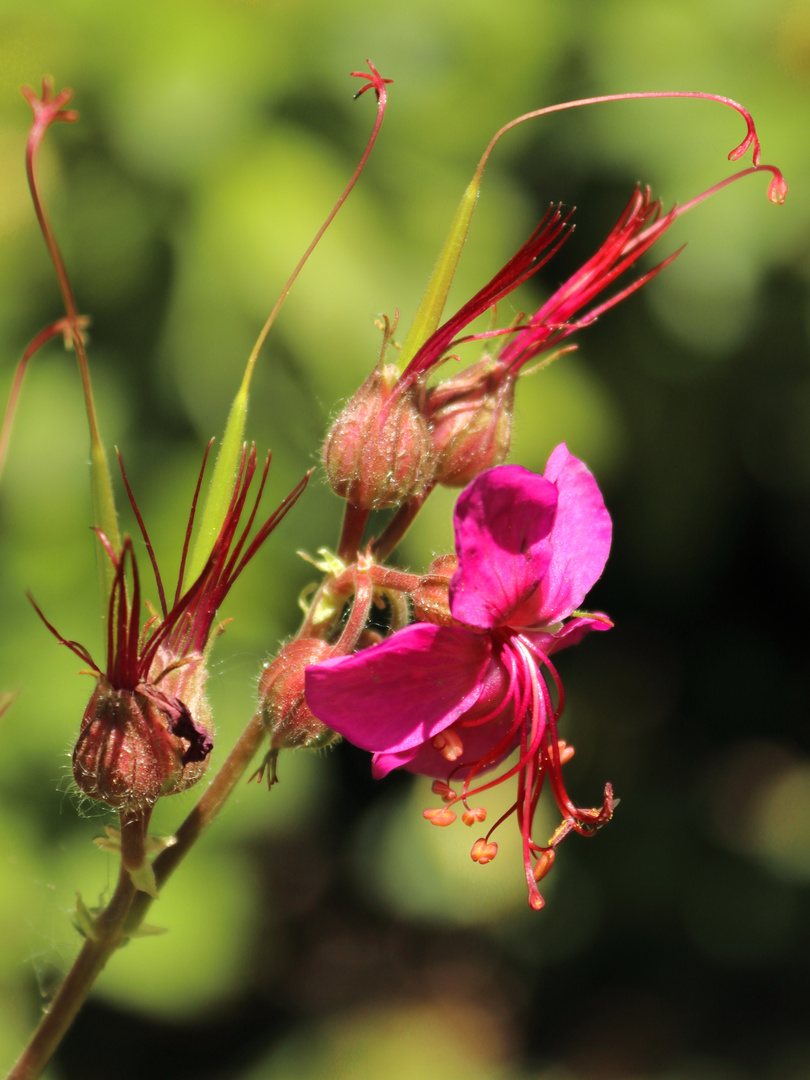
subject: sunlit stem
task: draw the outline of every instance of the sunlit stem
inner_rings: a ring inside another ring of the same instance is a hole
[[[128,932],[122,928],[137,890],[122,862],[116,890],[108,906],[94,919],[92,936],[87,937],[73,965],[20,1057],[8,1075],[7,1080],[33,1080],[41,1074],[72,1023],[110,956],[127,940]]]
[[[378,104],[375,122],[365,149],[348,183],[290,275],[258,337],[249,357],[241,384],[232,405],[217,458],[198,533],[192,553],[189,570],[191,581],[201,572],[218,534],[229,503],[243,438],[248,405],[249,389],[254,369],[263,344],[298,276],[355,185],[367,162],[380,131],[387,103],[386,81],[379,76],[371,62],[367,60],[371,74],[355,72],[351,74],[370,80],[358,93],[357,97],[367,89],[374,89]]]
[[[502,127],[492,138],[480,160],[472,180],[464,194],[412,325],[402,347],[399,364],[403,371],[430,335],[437,329],[474,211],[485,167],[495,146],[506,132],[527,121],[551,113],[588,105],[635,99],[658,98],[700,98],[720,103],[732,108],[742,116],[747,126],[747,136],[728,156],[735,161],[753,144],[753,158],[755,166],[759,164],[760,148],[753,120],[748,112],[737,102],[725,97],[699,92],[663,91],[659,92],[642,92],[597,96],[549,106],[523,114]]]
[[[54,337],[65,333],[65,320],[59,320],[40,332],[28,346],[18,364],[13,381],[0,431],[0,479],[3,472],[8,452],[8,448],[21,390],[28,364],[31,359],[41,347]]]
[[[477,168],[476,176],[480,177],[495,146],[506,133],[515,127],[529,120],[553,113],[579,107],[620,101],[665,98],[691,98],[712,101],[732,108],[742,116],[746,123],[747,133],[743,141],[728,154],[729,160],[736,160],[746,152],[749,146],[753,146],[752,154],[754,166],[759,165],[760,157],[760,146],[753,119],[746,109],[740,104],[732,99],[723,96],[694,91],[649,91],[603,95],[570,101],[545,107],[525,113],[506,124],[494,135],[484,152]]]
[[[91,482],[95,523],[106,535],[116,550],[120,550],[120,538],[110,471],[98,424],[89,369],[82,331],[82,323],[62,256],[38,190],[36,171],[38,152],[46,132],[55,120],[76,120],[76,114],[61,108],[73,95],[67,89],[52,99],[53,86],[49,80],[43,80],[43,95],[41,101],[29,89],[23,91],[34,111],[34,120],[30,127],[26,147],[26,171],[34,207],[49,254],[55,270],[65,309],[70,332],[71,343],[75,349],[85,401],[91,445]],[[98,562],[102,609],[106,618],[107,599],[112,586],[113,570],[108,560],[100,556]]]
[[[7,1080],[33,1080],[41,1074],[88,995],[95,981],[110,957],[140,926],[154,897],[136,889],[123,861],[116,891],[109,905],[94,919],[93,936],[87,938],[77,958],[19,1060],[9,1074]],[[211,823],[244,774],[265,736],[264,726],[259,715],[253,717],[210,786],[178,830],[175,845],[164,850],[152,863],[156,887],[161,886]]]
[[[338,557],[346,563],[354,561],[361,546],[365,530],[370,514],[370,510],[362,508],[351,503],[347,503],[345,508],[340,540],[337,551]]]
[[[228,757],[205,792],[177,831],[175,844],[161,852],[152,864],[158,889],[163,885],[195,843],[211,824],[232,792],[242,778],[264,739],[266,732],[261,716],[257,713],[251,720],[237,741]],[[140,891],[135,897],[125,923],[125,931],[130,934],[139,927],[154,898]]]
[[[775,204],[783,204],[788,191],[788,186],[780,170],[774,166],[768,165],[759,165],[750,167],[722,180],[704,192],[685,203],[675,207],[673,212],[674,216],[679,216],[685,213],[714,194],[740,179],[748,175],[761,172],[769,172],[773,175],[768,190],[768,199]]]
[[[372,545],[372,551],[375,558],[383,562],[393,551],[401,541],[435,485],[430,482],[421,494],[410,499],[398,508],[387,524],[381,535]]]

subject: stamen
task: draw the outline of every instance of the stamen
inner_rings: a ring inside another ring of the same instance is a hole
[[[481,807],[477,807],[475,808],[466,810],[462,815],[462,820],[464,824],[471,827],[475,823],[486,821],[487,812],[485,808]]]
[[[439,780],[434,780],[432,787],[433,794],[440,796],[444,802],[453,802],[457,800],[456,792],[446,782]]]
[[[423,817],[434,825],[441,826],[446,826],[452,824],[456,819],[457,815],[447,807],[423,810]]]
[[[493,842],[488,842],[483,838],[479,838],[474,844],[471,850],[471,859],[481,865],[486,865],[494,859],[498,850],[498,844]]]
[[[567,744],[564,740],[558,740],[558,749],[560,764],[563,765],[572,759],[575,754],[575,749]]]
[[[548,874],[554,864],[555,858],[555,851],[551,848],[542,850],[534,869],[534,877],[535,881],[539,881]]]
[[[463,743],[456,730],[451,726],[433,737],[432,742],[433,747],[440,752],[445,759],[451,762],[457,761],[463,752]]]

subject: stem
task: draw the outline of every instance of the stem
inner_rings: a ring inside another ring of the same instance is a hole
[[[345,509],[341,535],[337,555],[347,564],[355,561],[361,546],[365,530],[370,514],[370,510],[362,508],[351,503],[347,503]]]
[[[75,121],[79,114],[61,107],[72,97],[72,92],[66,89],[53,98],[53,85],[47,78],[43,83],[42,99],[37,98],[33,91],[23,87],[24,95],[33,109],[34,117],[27,140],[25,158],[27,179],[35,211],[48,252],[54,267],[66,314],[72,344],[76,354],[86,407],[91,446],[91,479],[95,524],[104,532],[115,550],[120,550],[121,544],[110,471],[99,429],[83,333],[84,320],[79,316],[72,288],[62,256],[38,189],[36,168],[39,149],[51,124],[60,120]],[[113,571],[107,560],[101,556],[98,566],[103,619],[107,617],[107,600],[113,583]]]
[[[35,1080],[46,1066],[74,1019],[110,956],[126,941],[127,933],[123,925],[137,891],[122,862],[116,890],[107,908],[98,915],[94,923],[94,936],[86,939],[74,963],[56,994],[47,1013],[42,1018],[25,1049],[9,1074],[7,1080]]]
[[[383,561],[392,553],[404,536],[435,485],[431,483],[426,488],[422,494],[411,499],[399,507],[387,524],[381,535],[372,545],[372,554],[376,560]]]
[[[367,89],[373,89],[377,99],[377,112],[375,122],[365,149],[349,181],[330,212],[297,264],[286,283],[257,339],[248,361],[241,389],[246,393],[259,353],[274,322],[290,291],[304,266],[353,189],[368,160],[378,136],[383,120],[387,103],[387,92],[384,86],[392,81],[380,77],[370,60],[366,62],[370,69],[370,74],[352,71],[351,75],[369,80],[354,97],[360,97]]]
[[[210,825],[243,776],[260,746],[266,732],[258,712],[251,720],[239,738],[209,787],[177,831],[175,844],[161,852],[152,864],[158,889],[163,885],[191,848]],[[141,891],[136,896],[129,910],[125,926],[126,932],[131,933],[139,927],[154,898]]]
[[[15,413],[27,368],[29,361],[42,346],[53,337],[65,333],[69,330],[68,324],[63,320],[57,320],[38,334],[26,349],[17,367],[2,423],[0,427],[0,477],[2,475],[8,450]]]
[[[140,925],[153,900],[152,896],[136,889],[122,861],[117,888],[107,908],[99,914],[94,923],[95,937],[87,939],[56,995],[48,1012],[44,1015],[27,1046],[6,1080],[36,1080],[57,1048],[109,958]],[[253,717],[208,789],[177,831],[177,843],[160,854],[152,865],[158,886],[162,885],[212,821],[243,775],[266,734],[259,715]],[[129,833],[137,846],[138,836],[144,836],[150,811],[131,817],[122,816],[122,842],[126,843],[124,832]]]

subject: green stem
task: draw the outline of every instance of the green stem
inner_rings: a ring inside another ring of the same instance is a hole
[[[56,995],[48,1012],[44,1015],[27,1046],[6,1080],[36,1080],[49,1061],[85,1000],[109,958],[140,925],[154,898],[143,891],[137,891],[122,861],[117,888],[108,906],[94,919],[94,937],[87,939]],[[157,885],[162,885],[213,820],[243,775],[259,747],[265,734],[264,726],[257,714],[250,722],[204,795],[182,824],[176,835],[177,843],[160,854],[152,865]],[[126,831],[140,835],[144,833],[150,810],[137,820],[122,815],[122,834]]]
[[[435,483],[430,483],[420,495],[414,497],[400,506],[388,522],[380,537],[374,541],[371,547],[373,557],[381,562],[387,558],[401,541],[434,487]]]
[[[94,922],[94,935],[86,939],[75,961],[20,1057],[8,1075],[7,1080],[35,1080],[46,1066],[66,1033],[110,956],[126,941],[127,933],[123,925],[137,890],[122,863],[116,890],[107,908],[98,915]]]
[[[175,844],[163,851],[152,863],[158,888],[163,885],[192,847],[213,821],[243,776],[259,748],[266,733],[261,717],[257,713],[242,733],[209,787],[177,831]],[[126,931],[131,933],[138,928],[152,903],[153,897],[139,891],[132,904],[126,922]]]

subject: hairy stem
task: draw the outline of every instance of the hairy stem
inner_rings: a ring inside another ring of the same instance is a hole
[[[49,1010],[43,1017],[24,1051],[6,1080],[33,1080],[40,1075],[60,1043],[111,955],[138,929],[154,898],[136,888],[122,862],[117,888],[109,904],[94,920],[94,937],[88,937],[56,995]],[[266,734],[258,714],[250,722],[202,798],[189,814],[177,832],[177,843],[160,854],[152,865],[158,888],[162,885],[213,820],[245,772]],[[122,831],[137,831],[138,825],[130,817],[122,823]],[[147,810],[141,828],[144,832],[149,815]]]
[[[137,890],[122,863],[116,890],[109,904],[95,919],[93,937],[87,937],[75,961],[20,1057],[8,1075],[7,1080],[35,1080],[48,1063],[81,1007],[110,956],[125,942],[127,935],[124,923]]]

